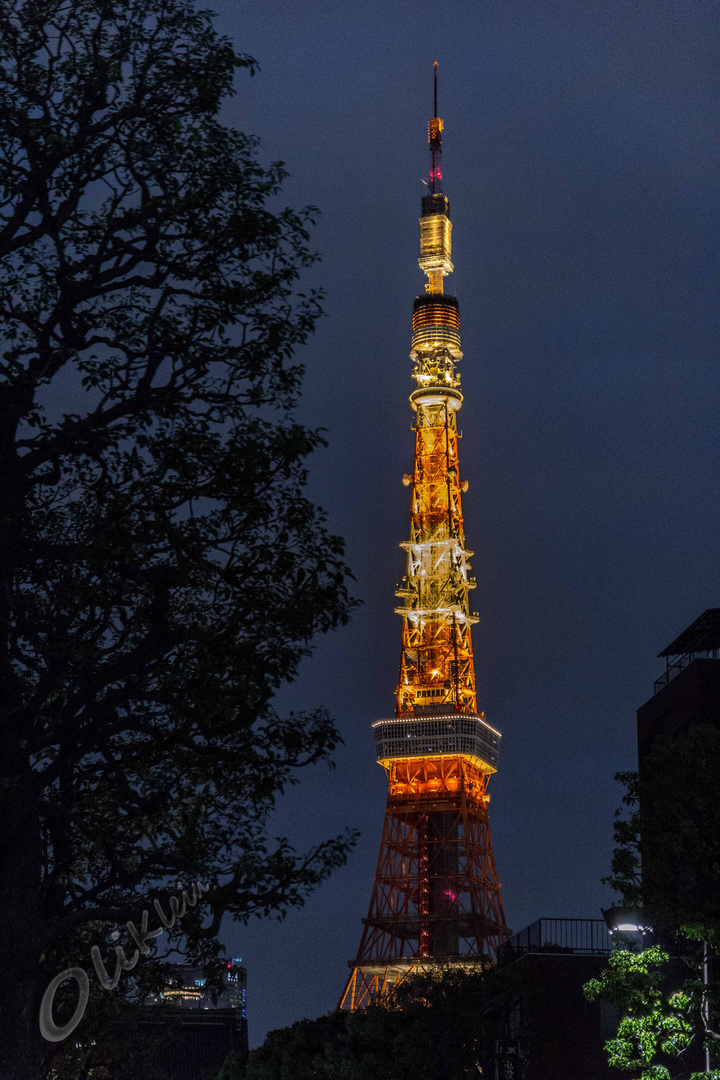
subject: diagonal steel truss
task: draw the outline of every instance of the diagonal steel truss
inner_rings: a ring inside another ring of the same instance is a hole
[[[377,871],[359,951],[338,1007],[347,1009],[360,1008],[389,993],[413,971],[427,966],[448,963],[491,964],[502,941],[508,936],[490,838],[486,791],[489,774],[461,755],[393,760],[389,767],[389,792]]]

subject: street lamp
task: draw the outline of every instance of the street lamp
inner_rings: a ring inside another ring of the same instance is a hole
[[[602,909],[602,914],[610,935],[620,934],[634,946],[636,950],[642,949],[644,936],[653,929],[649,922],[646,914],[638,907],[612,907],[608,909]]]

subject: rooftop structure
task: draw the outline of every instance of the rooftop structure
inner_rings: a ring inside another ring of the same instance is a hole
[[[666,658],[666,670],[655,683],[654,689],[656,693],[676,676],[694,660],[699,657],[717,659],[720,648],[720,608],[708,609],[664,649],[658,654],[658,658]]]
[[[541,918],[505,941],[499,951],[502,959],[507,960],[529,953],[588,955],[608,956],[612,949],[612,938],[604,919],[569,919]]]
[[[677,738],[697,724],[720,726],[720,608],[712,608],[705,611],[657,655],[666,660],[666,671],[654,682],[654,695],[637,710],[637,721],[639,758],[641,769],[646,754],[657,739]]]

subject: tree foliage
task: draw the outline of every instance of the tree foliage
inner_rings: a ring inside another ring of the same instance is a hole
[[[405,981],[387,1001],[352,1013],[333,1013],[313,1021],[303,1020],[289,1027],[269,1033],[263,1046],[251,1052],[246,1063],[228,1063],[223,1080],[330,1080],[463,1080],[494,1072],[495,1038],[504,1036],[508,1007],[515,996],[498,973],[448,969],[413,976]]]
[[[281,717],[271,705],[277,687],[293,678],[315,635],[345,623],[350,609],[342,541],[327,531],[323,513],[303,495],[307,457],[324,439],[293,418],[303,369],[294,356],[321,315],[320,296],[296,291],[298,275],[316,259],[308,244],[314,211],[276,208],[284,167],[259,164],[255,139],[218,122],[236,69],[255,70],[188,0],[0,0],[0,711],[0,944],[5,966],[0,998],[0,1077],[36,1077],[38,993],[68,959],[87,964],[87,949],[170,887],[199,879],[211,885],[202,908],[189,913],[167,938],[185,935],[196,958],[214,957],[221,917],[285,911],[346,858],[349,837],[336,837],[299,856],[285,840],[268,841],[266,818],[298,767],[323,760],[339,736],[324,710]]]
[[[671,1074],[667,1065],[655,1061],[658,1056],[675,1057],[690,1045],[693,1035],[693,1026],[688,1016],[692,998],[684,991],[677,991],[666,997],[662,993],[663,969],[669,958],[667,953],[655,946],[638,953],[622,950],[611,953],[608,967],[599,979],[590,980],[584,988],[585,996],[592,1001],[602,997],[617,1007],[622,1015],[617,1035],[606,1044],[610,1065],[639,1074],[633,1080],[670,1080]]]

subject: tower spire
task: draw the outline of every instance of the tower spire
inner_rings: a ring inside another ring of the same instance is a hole
[[[478,713],[471,631],[478,618],[469,608],[469,592],[477,583],[469,576],[471,551],[465,545],[461,496],[469,486],[460,479],[457,415],[463,401],[456,365],[461,359],[458,299],[443,292],[443,278],[452,272],[449,203],[441,188],[441,120],[437,115],[435,62],[435,113],[428,126],[431,160],[429,193],[422,198],[419,265],[428,279],[425,293],[414,298],[411,360],[416,388],[409,397],[415,416],[414,471],[402,479],[411,490],[410,539],[401,544],[407,555],[407,573],[397,592],[402,604],[394,610],[402,617],[402,644],[394,718],[373,723],[377,758],[389,776],[388,800],[377,872],[361,944],[339,1007],[354,1010],[388,994],[412,972],[449,964],[486,966],[510,932],[506,926],[489,831],[487,785],[498,764],[500,733]]]
[[[441,135],[443,128],[443,123],[437,114],[437,72],[438,62],[434,61],[434,113],[428,124],[428,139],[430,151],[429,189],[431,194],[438,194],[442,192],[442,156]]]
[[[434,72],[435,81],[434,92],[435,115],[428,121],[428,139],[430,155],[428,194],[422,198],[422,215],[420,220],[421,238],[420,267],[427,276],[426,292],[435,294],[443,292],[443,278],[454,270],[451,260],[451,224],[449,214],[449,201],[442,191],[442,139],[443,121],[437,115],[437,61],[435,61]]]

